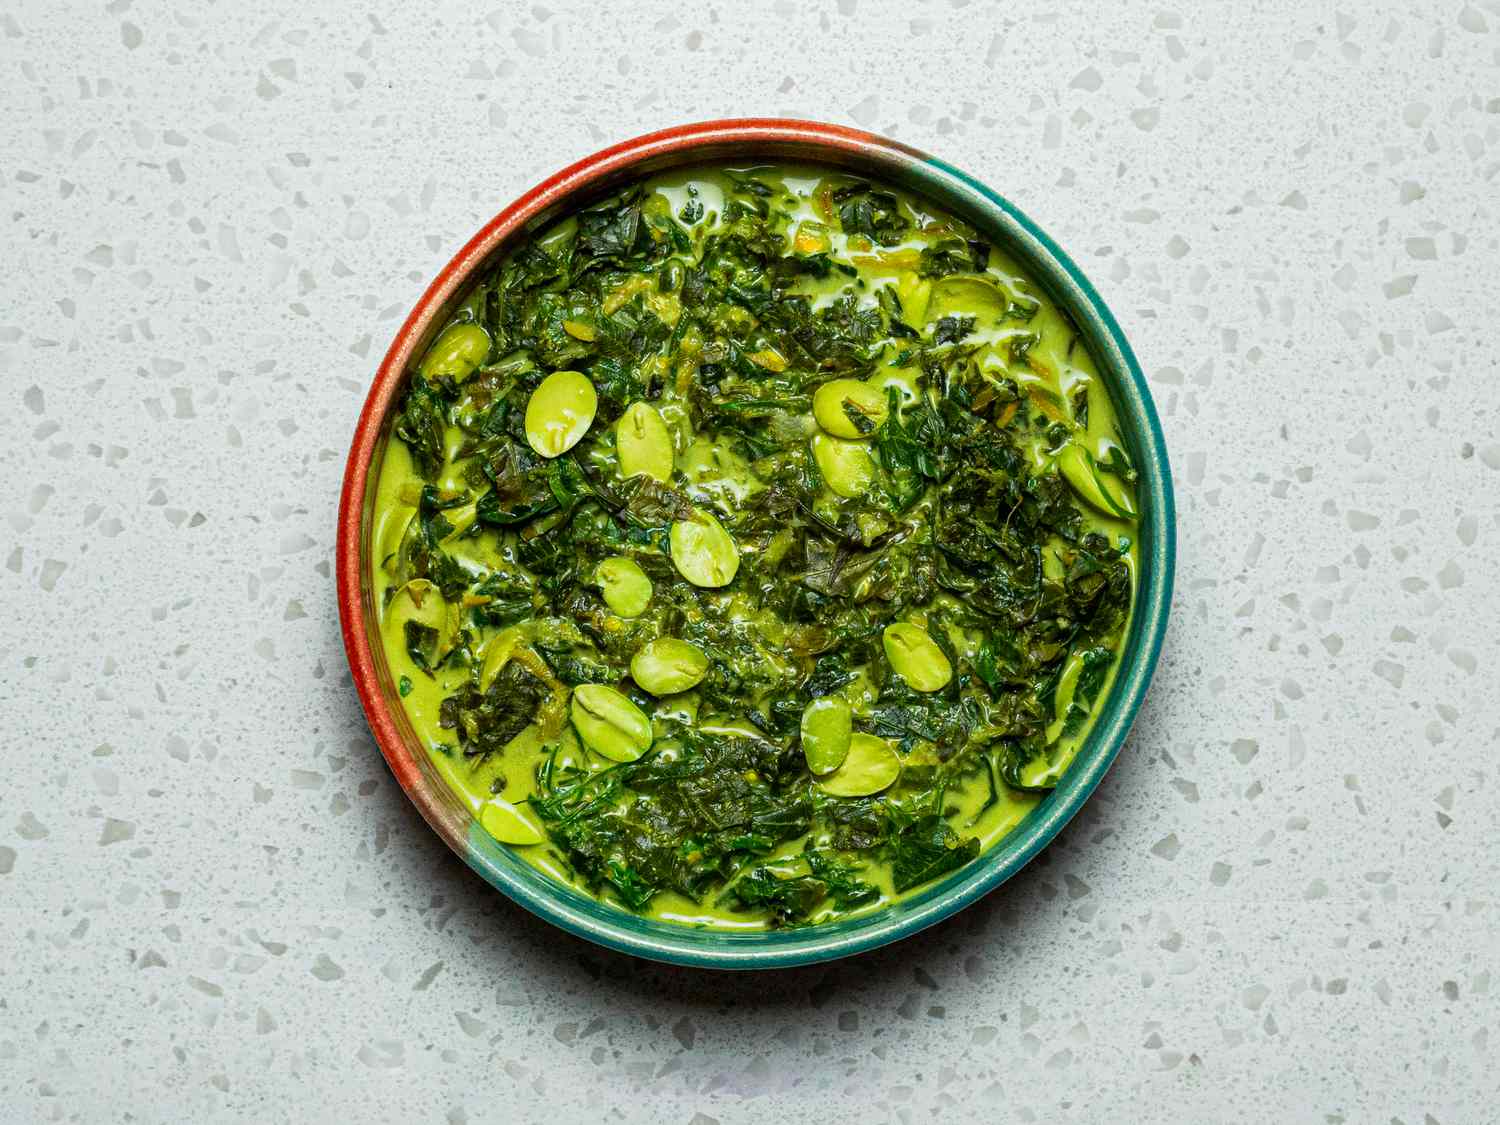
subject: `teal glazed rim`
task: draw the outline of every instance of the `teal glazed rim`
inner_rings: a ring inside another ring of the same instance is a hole
[[[1119,324],[1089,280],[1061,248],[1010,201],[966,172],[896,141],[835,125],[780,119],[742,119],[699,123],[656,132],[612,146],[569,166],[520,197],[479,231],[438,275],[399,330],[377,373],[357,425],[348,461],[338,517],[337,581],[342,631],[353,678],[374,737],[399,783],[433,828],[485,880],[516,903],[572,934],[620,952],[683,965],[730,970],[808,965],[856,954],[907,937],[965,908],[1009,879],[1053,840],[1094,791],[1120,751],[1146,694],[1162,646],[1170,608],[1175,558],[1175,517],[1170,468],[1161,427],[1144,377]],[[977,859],[921,892],[871,914],[807,928],[739,933],[658,921],[614,908],[545,875],[487,834],[433,767],[400,706],[376,633],[372,549],[373,497],[384,447],[410,368],[478,274],[519,236],[631,180],[677,166],[718,161],[763,159],[819,163],[881,179],[927,198],[969,222],[1015,257],[1075,320],[1112,395],[1123,436],[1140,474],[1140,569],[1134,618],[1124,643],[1119,671],[1089,735],[1059,784],[1007,835]]]

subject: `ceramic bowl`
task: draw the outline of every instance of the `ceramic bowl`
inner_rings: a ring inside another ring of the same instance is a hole
[[[1139,366],[1117,322],[1094,288],[1064,251],[1006,198],[964,171],[895,141],[839,126],[791,120],[749,119],[710,122],[665,130],[609,147],[558,172],[509,205],[479,231],[440,272],[400,328],[374,379],[352,442],[338,515],[337,582],[342,631],[354,681],[374,736],[397,780],[436,832],[485,880],[520,905],[575,935],[623,952],[674,963],[730,969],[802,965],[847,956],[908,936],[953,914],[1000,886],[1047,845],[1090,796],[1122,747],[1151,680],[1167,623],[1174,565],[1174,508],[1169,466],[1159,422]],[[1116,678],[1087,739],[1060,783],[1010,834],[976,860],[923,890],[875,913],[813,927],[745,933],[692,928],[633,915],[587,896],[544,875],[488,835],[431,766],[399,703],[378,639],[373,597],[372,500],[383,451],[411,367],[479,273],[522,236],[634,179],[676,166],[727,160],[816,162],[883,180],[923,196],[965,220],[1013,256],[1075,320],[1112,395],[1126,444],[1140,474],[1140,569],[1136,608]]]

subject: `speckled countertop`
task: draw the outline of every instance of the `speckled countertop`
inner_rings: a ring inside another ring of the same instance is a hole
[[[1496,751],[1500,748],[1500,318],[1500,3],[826,3],[439,5],[22,3],[0,7],[0,511],[0,708],[8,751],[0,803],[0,1120],[574,1122],[1244,1121],[1457,1123],[1493,1120],[1500,1013]],[[752,113],[856,122],[940,154],[1007,192],[1072,251],[1119,315],[1149,374],[1172,452],[1180,509],[1178,594],[1163,662],[1130,744],[1088,808],[1037,863],[972,910],[916,938],[856,961],[771,977],[721,976],[630,961],[562,936],[503,901],[442,847],[392,782],[363,725],[338,638],[330,550],[344,451],[372,369],[415,296],[468,233],[529,184],[607,142],[684,120]]]

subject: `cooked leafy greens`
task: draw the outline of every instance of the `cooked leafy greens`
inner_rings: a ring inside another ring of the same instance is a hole
[[[603,198],[522,242],[483,275],[414,374],[396,416],[381,488],[383,637],[406,707],[442,771],[478,808],[505,806],[504,840],[624,908],[719,924],[806,925],[870,908],[961,870],[1058,781],[1108,689],[1133,601],[1134,471],[1083,343],[1066,317],[979,233],[908,195],[839,172],[759,167],[670,174]]]

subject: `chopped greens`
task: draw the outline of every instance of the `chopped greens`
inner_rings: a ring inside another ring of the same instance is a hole
[[[483,275],[414,370],[394,423],[377,497],[377,574],[385,651],[410,720],[441,771],[497,840],[620,907],[681,921],[744,928],[816,924],[917,892],[959,870],[1012,828],[1061,777],[1109,691],[1134,594],[1136,479],[1106,392],[1070,319],[978,232],[907,194],[826,168],[714,168],[663,174],[593,203],[523,241]]]

